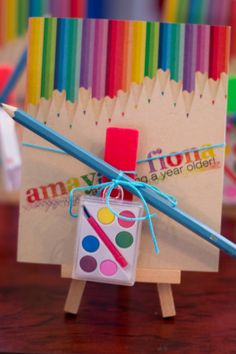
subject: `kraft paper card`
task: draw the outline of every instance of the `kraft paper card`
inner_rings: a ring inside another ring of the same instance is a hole
[[[183,152],[190,149],[225,143],[226,114],[228,41],[229,31],[225,26],[221,28],[205,26],[202,33],[197,25],[172,25],[134,21],[79,20],[39,18],[30,20],[27,93],[28,97],[28,111],[38,119],[96,155],[103,158],[106,128],[112,126],[137,128],[140,132],[138,160],[179,151],[177,156],[163,158],[137,164],[137,179],[153,185],[177,198],[179,207],[216,231],[220,231],[223,190],[224,160],[224,147],[210,148],[204,151]],[[36,145],[32,147],[23,146],[23,164],[18,247],[18,260],[25,262],[57,264],[72,264],[77,221],[69,216],[69,193],[73,188],[97,183],[102,177],[85,165],[67,155],[44,150],[40,147],[54,147],[25,129],[23,142]],[[197,271],[218,271],[219,250],[168,217],[158,212],[154,222],[160,253],[155,253],[147,222],[143,223],[138,267],[153,269],[171,269]],[[173,34],[171,41],[180,47],[168,46],[165,37],[169,30]],[[215,51],[210,51],[209,30],[214,45]],[[74,201],[74,209],[78,207],[79,192]],[[223,38],[224,51],[217,39]],[[201,46],[190,46],[194,39]],[[115,31],[116,26],[123,28],[123,32]],[[65,25],[71,30],[64,34]],[[116,33],[123,33],[122,38]]]

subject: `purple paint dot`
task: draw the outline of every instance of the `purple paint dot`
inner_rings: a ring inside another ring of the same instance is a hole
[[[95,258],[91,256],[85,256],[81,258],[80,262],[80,266],[82,270],[89,273],[89,272],[93,272],[97,267],[97,262]]]
[[[117,267],[116,263],[112,262],[114,261],[108,260],[103,261],[100,265],[100,270],[103,275],[110,276],[114,275],[117,271],[118,268]]]

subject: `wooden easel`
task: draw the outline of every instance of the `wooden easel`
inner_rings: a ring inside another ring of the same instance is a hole
[[[165,270],[161,269],[159,270],[151,269],[137,268],[136,278],[136,282],[153,283],[157,284],[157,289],[159,296],[160,304],[163,318],[172,317],[176,315],[174,300],[171,285],[174,284],[180,284],[181,280],[181,271],[177,270]],[[76,280],[72,279],[65,303],[64,310],[66,313],[77,314],[79,309],[86,283],[85,281]],[[72,270],[72,265],[62,265],[61,272],[62,278],[71,278]]]

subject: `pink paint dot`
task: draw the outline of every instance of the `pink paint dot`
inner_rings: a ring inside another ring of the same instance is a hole
[[[114,261],[108,260],[103,261],[100,265],[100,270],[103,275],[108,276],[112,276],[116,273],[118,268],[117,267],[116,263],[112,262]]]
[[[121,226],[125,228],[129,228],[133,226],[135,222],[135,220],[124,220],[120,218],[118,218],[118,221],[120,225]],[[123,210],[125,211],[122,211],[119,215],[130,218],[135,218],[135,217],[134,213],[128,210]]]

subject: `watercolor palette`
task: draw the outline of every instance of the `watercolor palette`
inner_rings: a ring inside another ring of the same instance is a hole
[[[129,220],[124,220],[117,217],[110,211],[106,203],[105,199],[96,197],[81,197],[80,202],[76,244],[73,269],[72,278],[90,281],[101,282],[132,286],[135,281],[136,266],[139,249],[141,225],[141,221]],[[116,199],[111,199],[110,205],[118,214],[126,217],[133,218],[142,216],[143,210],[142,204],[135,202],[129,202]]]

